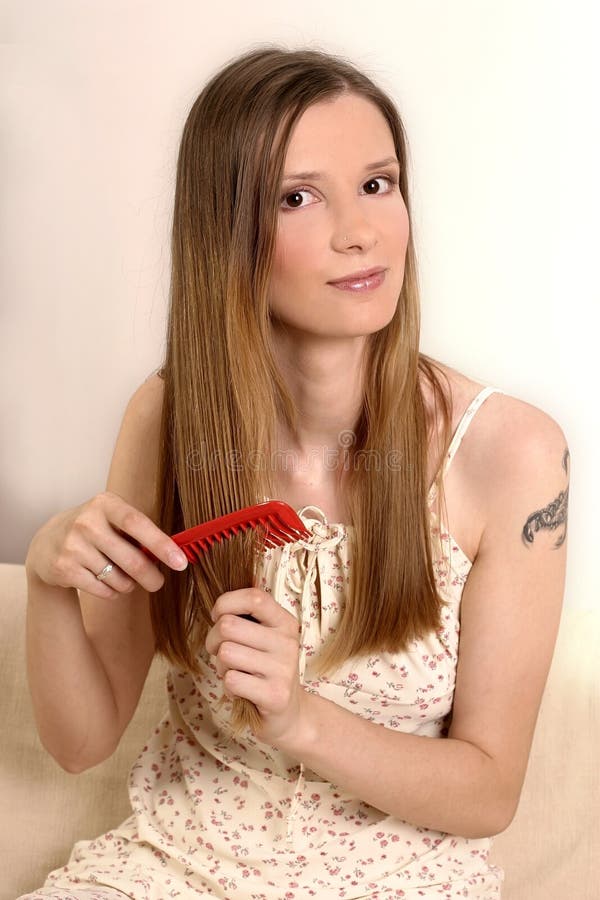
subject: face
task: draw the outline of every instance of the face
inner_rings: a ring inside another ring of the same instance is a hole
[[[392,135],[386,120],[376,106],[362,97],[349,95],[310,106],[297,122],[288,149],[281,188],[276,247],[269,292],[269,301],[275,332],[284,324],[286,336],[355,337],[376,332],[386,326],[393,316],[403,282],[405,256],[409,233],[408,213],[397,183],[399,171],[398,162],[372,165],[396,155]],[[385,276],[380,286],[365,292],[344,291],[328,283],[360,270],[384,266]],[[321,174],[286,180],[287,175],[311,171]]]

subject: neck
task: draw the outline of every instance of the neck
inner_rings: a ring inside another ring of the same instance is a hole
[[[284,423],[278,423],[278,450],[292,455],[293,461],[301,466],[309,465],[314,478],[318,481],[331,479],[343,449],[355,442],[354,429],[363,404],[363,377],[362,363],[365,343],[364,338],[351,338],[343,340],[312,340],[308,342],[280,342],[276,348],[277,361],[297,411],[297,426],[294,432]]]

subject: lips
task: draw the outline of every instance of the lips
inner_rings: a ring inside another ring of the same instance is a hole
[[[371,275],[354,281],[339,281],[329,284],[338,291],[347,292],[355,294],[359,294],[368,293],[379,288],[384,282],[386,275],[386,269]]]
[[[331,284],[338,284],[356,282],[364,280],[369,277],[378,273],[385,271],[384,267],[379,266],[368,269],[359,270],[344,276],[338,279],[332,280],[327,283]]]

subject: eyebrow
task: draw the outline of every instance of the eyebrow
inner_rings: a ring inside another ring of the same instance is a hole
[[[322,180],[325,176],[321,173],[317,171],[305,171],[303,172],[295,173],[284,176],[283,183],[292,180],[301,179]],[[378,168],[395,163],[400,166],[399,160],[395,157],[390,157],[371,163],[365,166],[363,171],[367,171],[373,169]]]

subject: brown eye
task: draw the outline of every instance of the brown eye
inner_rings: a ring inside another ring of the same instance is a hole
[[[381,180],[386,180],[390,186],[391,190],[398,183],[389,176],[385,175],[386,176],[377,176],[368,180],[364,185],[372,185]],[[376,193],[382,193],[379,189]]]
[[[307,188],[300,187],[281,196],[281,204],[284,209],[289,211],[302,208],[302,194],[310,195],[311,191]],[[367,185],[372,186],[381,181],[387,181],[389,188],[387,191],[378,190],[372,191],[367,191],[367,195],[376,196],[380,194],[391,193],[399,182],[389,175],[383,175],[381,176],[376,176],[363,183],[363,187]],[[305,206],[311,204],[303,204]]]
[[[301,208],[301,202],[302,204],[301,196],[302,194],[309,193],[307,189],[297,189],[293,191],[282,196],[281,199],[282,204],[287,201],[291,198],[300,198],[300,201],[296,205],[284,206],[284,208],[289,209],[296,209]]]

